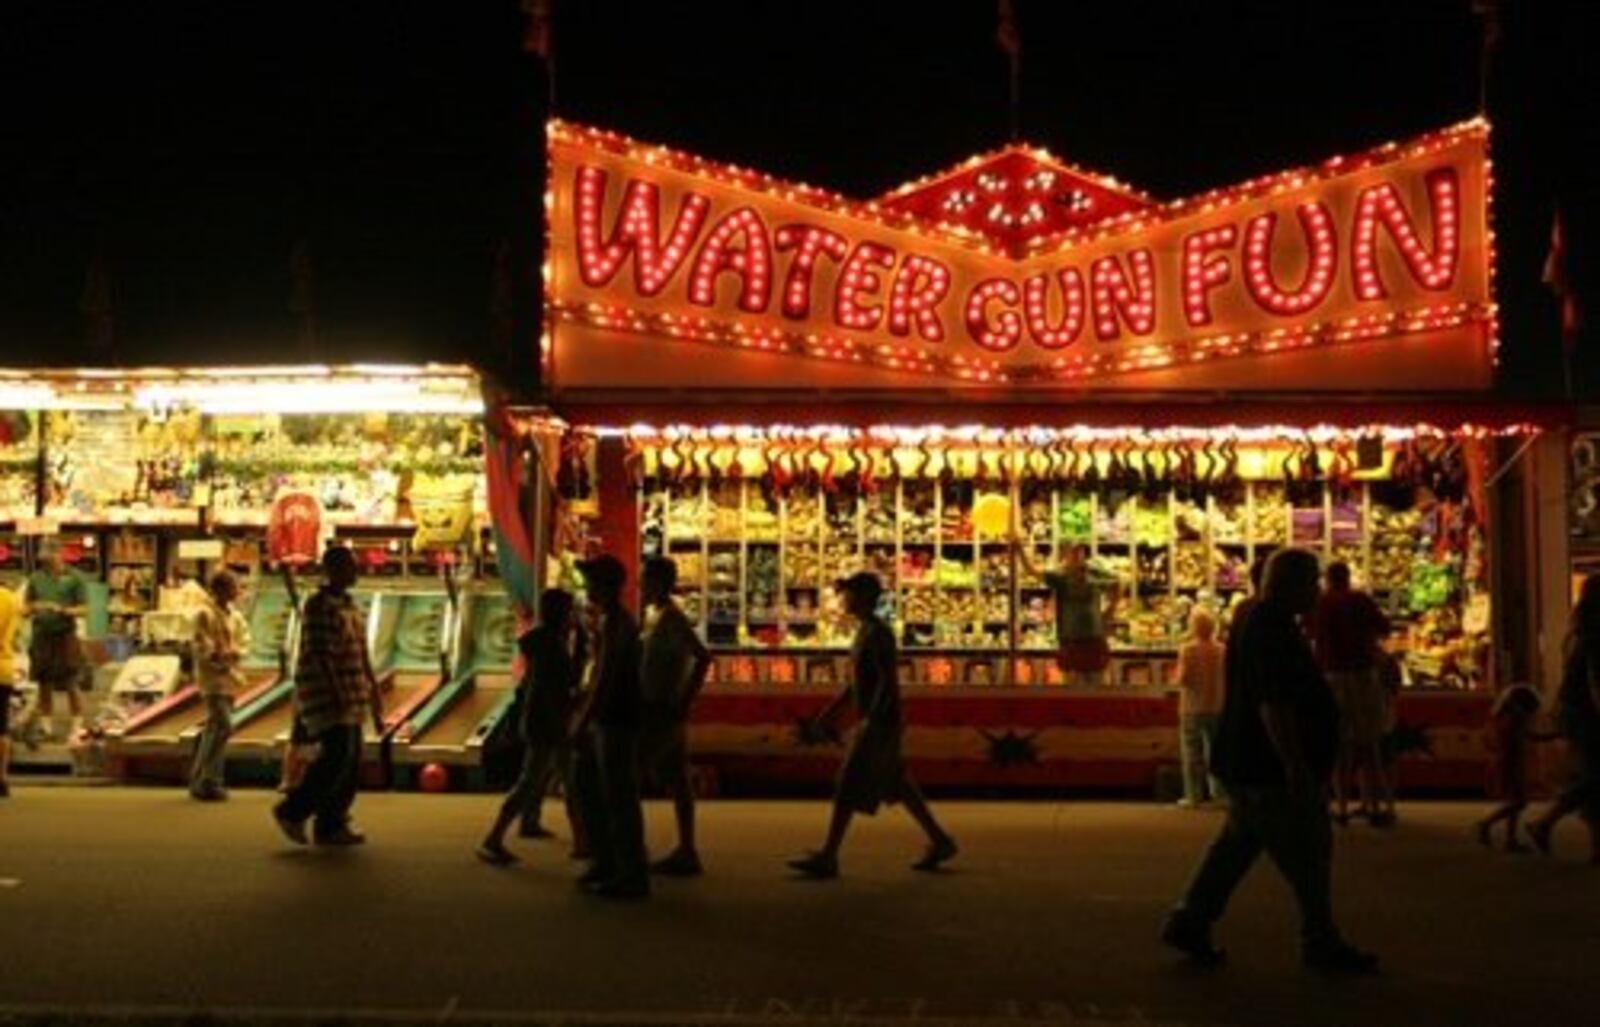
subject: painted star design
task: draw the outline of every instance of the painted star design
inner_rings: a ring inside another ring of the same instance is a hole
[[[999,735],[984,731],[979,732],[989,744],[989,760],[991,764],[1001,767],[1038,764],[1040,755],[1036,741],[1038,732],[1022,734],[1013,729],[1008,729]]]

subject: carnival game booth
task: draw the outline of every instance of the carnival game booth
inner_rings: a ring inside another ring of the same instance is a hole
[[[1392,733],[1405,786],[1474,789],[1484,784],[1483,720],[1495,682],[1489,477],[1538,419],[1493,401],[1496,338],[1486,123],[1477,122],[1168,204],[1029,147],[1011,146],[864,203],[572,124],[550,126],[546,324],[540,352],[554,410],[570,425],[555,469],[557,545],[573,551],[598,545],[628,561],[663,552],[678,561],[680,600],[716,655],[714,679],[694,711],[694,756],[726,784],[825,781],[838,754],[803,743],[796,726],[844,681],[849,631],[829,582],[863,568],[885,580],[884,612],[899,633],[908,722],[906,751],[921,780],[942,785],[1151,789],[1177,760],[1176,699],[1168,691],[1177,645],[1196,605],[1226,614],[1245,592],[1251,562],[1286,544],[1345,561],[1390,614],[1403,682]],[[1093,567],[1116,581],[1109,674],[1094,688],[1069,686],[1058,665],[1051,595],[1036,572],[1074,543],[1088,546]]]
[[[488,536],[480,382],[467,367],[444,366],[354,366],[0,371],[0,575],[32,566],[30,536],[56,536],[66,559],[97,587],[84,633],[107,682],[145,656],[166,653],[174,672],[166,687],[144,689],[135,700],[102,704],[79,748],[104,744],[117,773],[168,778],[182,773],[204,712],[181,664],[187,653],[185,625],[207,572],[226,565],[241,576],[252,634],[245,689],[237,699],[234,761],[275,767],[287,729],[296,599],[318,585],[314,562],[288,577],[268,546],[272,508],[290,495],[315,514],[309,548],[332,542],[355,547],[364,573],[358,590],[369,616],[377,666],[392,689],[393,729],[444,679],[436,657],[420,682],[415,651],[449,634],[442,621],[431,635],[417,624],[447,606],[436,537],[448,535],[462,555],[448,562],[455,573],[479,577]]]

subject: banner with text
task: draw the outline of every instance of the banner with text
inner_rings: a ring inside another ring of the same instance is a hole
[[[1490,385],[1495,341],[1486,123],[1476,120],[1431,135],[1086,225],[1019,253],[967,232],[755,173],[561,122],[550,126],[545,360],[548,379],[559,389],[736,387],[784,389],[963,388],[1006,391],[1072,389],[1416,390],[1479,388]]]

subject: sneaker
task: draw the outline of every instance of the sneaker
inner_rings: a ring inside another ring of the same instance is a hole
[[[224,789],[214,786],[207,786],[190,790],[190,795],[194,800],[204,802],[216,802],[228,800],[228,794]]]
[[[362,834],[353,830],[346,826],[334,831],[324,833],[320,832],[315,835],[313,841],[315,845],[327,847],[348,847],[366,844],[366,837]]]
[[[3,780],[0,780],[0,799],[9,798],[10,794],[9,783]]]
[[[1385,811],[1383,812],[1375,812],[1368,816],[1369,825],[1375,828],[1389,828],[1395,826],[1397,822],[1397,818],[1396,813]]]
[[[517,856],[502,845],[482,844],[475,850],[475,854],[479,860],[492,866],[503,867],[513,865],[519,861]]]
[[[1178,808],[1185,809],[1191,809],[1195,808],[1197,804],[1195,800],[1185,797],[1177,800],[1175,804]]]
[[[953,858],[958,852],[958,848],[954,840],[948,836],[929,845],[921,859],[912,864],[912,869],[927,872],[937,871],[943,864]]]
[[[792,869],[808,877],[819,880],[836,878],[838,874],[838,863],[836,857],[820,852],[813,852],[803,856],[787,861],[787,865]]]
[[[651,864],[650,869],[652,873],[672,877],[693,877],[703,874],[703,866],[696,852],[692,850],[677,849],[666,857]]]
[[[1325,973],[1359,976],[1376,974],[1379,970],[1379,959],[1375,954],[1361,950],[1347,943],[1340,942],[1332,945],[1307,951],[1303,957],[1304,965],[1309,969]]]
[[[283,834],[290,842],[302,846],[308,844],[308,840],[305,821],[292,819],[286,816],[281,805],[274,808],[272,815],[275,822]]]
[[[520,826],[518,833],[520,838],[531,840],[548,840],[556,837],[555,833],[540,825]]]
[[[1180,914],[1172,914],[1167,919],[1159,936],[1162,943],[1181,952],[1197,965],[1206,966],[1216,966],[1225,961],[1226,952],[1213,944],[1208,926]]]

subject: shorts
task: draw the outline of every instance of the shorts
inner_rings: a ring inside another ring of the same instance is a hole
[[[85,661],[81,642],[75,633],[34,635],[29,645],[29,660],[30,676],[42,687],[57,691],[68,691],[79,685]]]
[[[903,796],[906,780],[901,751],[901,730],[899,726],[879,727],[868,721],[863,721],[852,735],[837,781],[836,802],[853,812],[871,815],[883,804],[893,804]]]
[[[647,718],[640,732],[638,754],[641,775],[645,781],[657,788],[666,788],[687,774],[688,762],[687,726],[684,721],[674,718]]]
[[[0,741],[8,736],[10,731],[10,721],[11,705],[15,690],[12,685],[0,683]]]
[[[1365,746],[1379,743],[1387,729],[1388,703],[1378,675],[1373,669],[1354,671],[1330,671],[1326,673],[1326,679],[1335,697],[1340,715],[1341,740],[1345,746]]]
[[[1077,640],[1068,640],[1061,643],[1059,658],[1061,669],[1066,672],[1089,673],[1099,673],[1106,669],[1110,661],[1110,652],[1108,643],[1102,637]]]

